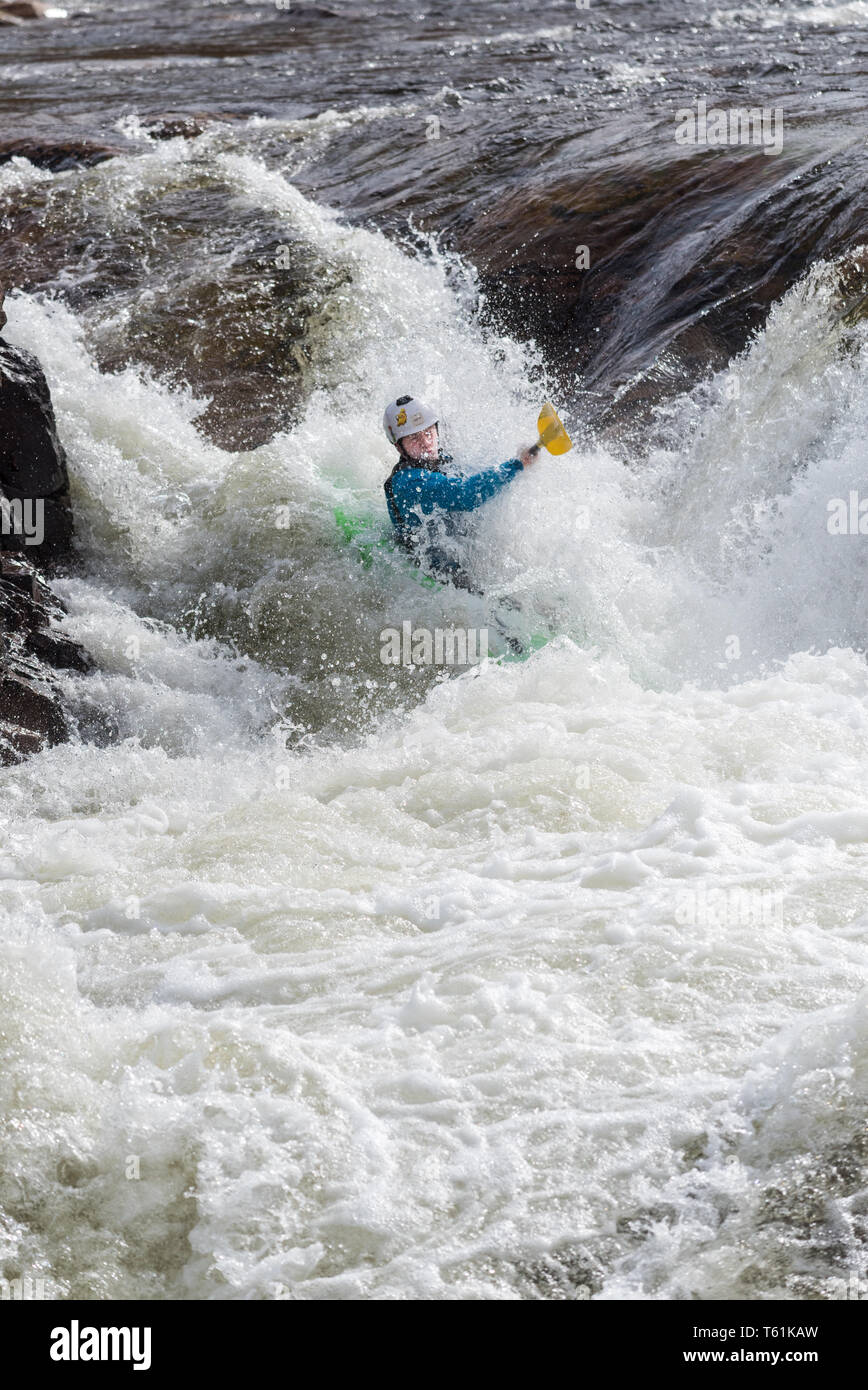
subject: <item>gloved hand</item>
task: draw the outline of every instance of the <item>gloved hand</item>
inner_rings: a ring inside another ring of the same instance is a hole
[[[524,468],[527,468],[537,460],[539,456],[539,449],[537,445],[532,446],[525,446],[518,455],[518,458]]]

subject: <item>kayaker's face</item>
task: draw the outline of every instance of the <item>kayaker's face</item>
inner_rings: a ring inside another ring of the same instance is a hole
[[[435,424],[427,429],[405,437],[402,441],[406,455],[414,460],[436,458],[439,447],[439,427]]]

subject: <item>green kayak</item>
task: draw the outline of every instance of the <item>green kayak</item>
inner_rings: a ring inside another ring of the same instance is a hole
[[[389,533],[384,533],[382,522],[369,516],[353,515],[341,507],[334,507],[334,518],[344,543],[352,549],[361,567],[368,571],[379,561],[393,570],[398,565],[400,571],[422,587],[431,590],[444,590],[452,587],[426,573],[403,556]],[[535,633],[527,637],[510,631],[509,617],[520,610],[512,600],[505,600],[498,606],[502,611],[491,610],[491,622],[505,643],[505,650],[493,659],[508,661],[523,661],[553,639],[551,633]]]

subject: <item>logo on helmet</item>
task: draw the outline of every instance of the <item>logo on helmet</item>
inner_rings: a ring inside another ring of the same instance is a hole
[[[402,408],[396,419],[397,426],[402,427],[407,423],[407,417],[406,410]]]

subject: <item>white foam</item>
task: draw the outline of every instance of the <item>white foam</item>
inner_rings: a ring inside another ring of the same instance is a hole
[[[863,24],[868,16],[868,3],[864,0],[853,0],[849,3],[837,3],[833,0],[810,0],[810,3],[798,5],[761,6],[748,5],[712,11],[711,20],[714,27],[730,27],[734,22],[747,21],[764,29],[778,28],[788,24],[807,24],[820,26],[843,27]]]

